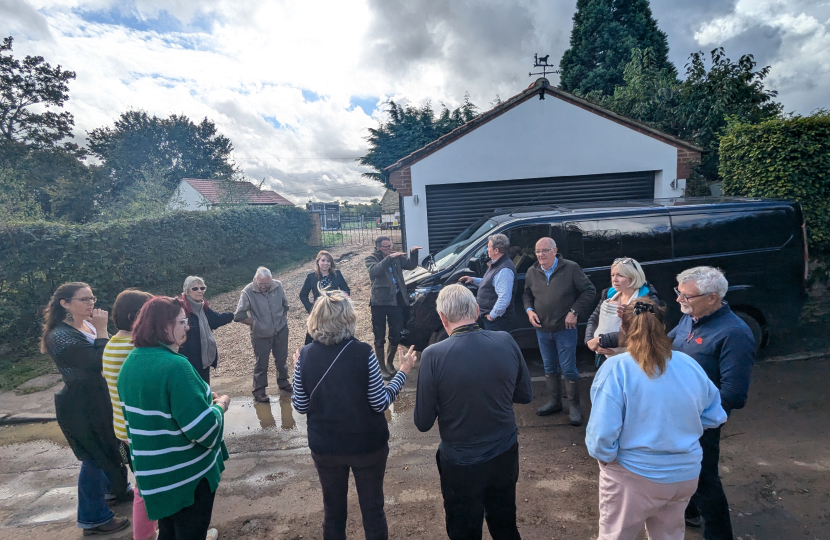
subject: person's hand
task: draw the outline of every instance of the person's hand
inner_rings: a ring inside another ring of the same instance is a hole
[[[293,362],[294,368],[296,371],[296,367],[301,353],[301,348],[298,348],[295,352],[293,356]]]
[[[565,327],[568,329],[572,329],[576,328],[578,320],[576,316],[573,313],[569,312],[565,319]]]
[[[219,405],[225,412],[229,409],[230,400],[229,396],[225,395],[217,397],[215,393],[213,393],[214,398],[212,403]]]
[[[625,308],[625,306],[621,305],[619,305],[616,312],[618,317],[621,318],[622,318]]]
[[[99,338],[108,336],[107,328],[108,320],[108,312],[104,310],[95,308],[93,311],[90,321],[95,329]]]
[[[389,257],[394,258],[392,259],[397,258],[402,256],[406,256],[406,253],[402,252],[392,252],[394,253],[390,253]]]
[[[489,313],[484,317],[487,319],[487,320],[492,322],[495,319],[491,318],[491,317]]]
[[[598,347],[595,352],[602,355],[609,356],[613,355],[617,352],[612,349],[600,347]]]
[[[463,277],[459,278],[459,283],[469,284],[473,282],[474,278],[471,276],[461,276]]]
[[[410,252],[411,252],[423,249],[423,248],[419,246],[416,246],[412,248],[411,247]]]
[[[542,327],[540,320],[537,314],[534,310],[527,311],[529,320],[533,327],[540,328]]]
[[[588,341],[586,344],[588,348],[592,351],[597,352],[597,351],[600,347],[599,346],[599,337],[597,336]]]
[[[414,349],[414,344],[406,352],[402,346],[398,346],[398,352],[400,360],[400,371],[403,371],[407,376],[417,360],[417,356]]]

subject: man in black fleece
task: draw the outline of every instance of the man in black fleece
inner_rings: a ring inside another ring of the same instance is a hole
[[[430,431],[437,417],[441,441],[436,457],[445,509],[447,534],[451,540],[482,538],[482,522],[485,518],[493,540],[520,540],[516,522],[516,486],[519,470],[517,429],[512,403],[530,403],[532,399],[531,381],[521,350],[507,332],[481,330],[476,323],[479,313],[475,298],[467,288],[454,284],[444,288],[437,298],[437,309],[449,339],[427,347],[422,353],[414,418],[416,425],[421,432]]]

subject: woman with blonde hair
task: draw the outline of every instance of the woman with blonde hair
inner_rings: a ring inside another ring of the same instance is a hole
[[[586,323],[585,344],[597,354],[597,366],[605,357],[620,353],[625,349],[619,344],[620,309],[636,299],[647,297],[658,304],[664,305],[659,299],[656,291],[647,281],[644,273],[639,263],[631,258],[626,257],[616,259],[611,266],[611,287],[607,288],[600,293],[600,301]]]
[[[599,461],[599,540],[634,540],[644,526],[651,540],[682,540],[685,532],[684,511],[697,486],[703,452],[698,441],[704,429],[722,425],[727,418],[717,389],[697,362],[686,354],[672,350],[663,321],[664,309],[647,297],[624,306],[619,336],[627,351],[611,357],[598,370],[591,388],[592,410],[586,433],[586,443],[589,454]]]
[[[405,355],[401,349],[401,369],[385,387],[373,347],[354,338],[357,316],[351,301],[343,290],[323,293],[314,306],[308,319],[307,328],[313,342],[294,353],[293,402],[296,411],[307,416],[308,444],[322,487],[324,507],[323,540],[345,539],[349,470],[353,472],[367,540],[388,539],[388,529],[384,509],[383,482],[388,454],[389,433],[384,412],[396,398],[416,360],[413,346]]]
[[[317,254],[315,261],[315,270],[307,275],[299,295],[301,301],[309,314],[311,313],[314,302],[319,298],[321,291],[332,290],[340,290],[349,295],[350,289],[340,271],[336,269],[336,265],[332,256],[328,251],[322,250]],[[307,333],[305,341],[306,345],[312,342],[311,336]],[[309,294],[313,296],[309,301]]]

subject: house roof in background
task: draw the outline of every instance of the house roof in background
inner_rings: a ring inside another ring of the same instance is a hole
[[[247,204],[256,205],[294,205],[290,201],[273,191],[269,190],[259,190],[252,182],[243,181],[239,182],[235,182],[234,186],[239,192],[233,195],[244,199]],[[199,179],[187,178],[183,180],[190,185],[206,199],[209,203],[214,204],[221,203],[224,197],[223,189],[223,185],[226,181],[221,180]]]
[[[399,195],[396,191],[390,190],[386,190],[381,200],[381,208],[384,213],[399,211]]]

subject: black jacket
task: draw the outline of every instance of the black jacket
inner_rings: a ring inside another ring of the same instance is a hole
[[[318,284],[319,280],[315,272],[310,272],[307,276],[299,294],[300,299],[309,314],[310,313],[314,303],[320,295],[318,288]],[[334,274],[331,278],[332,282],[330,290],[340,290],[350,294],[350,289],[339,270],[335,270]],[[310,301],[308,296],[310,291],[314,298]]]
[[[603,290],[600,295],[600,300],[587,322],[585,337],[585,343],[594,338],[599,321],[601,306],[607,298],[610,287]],[[605,348],[614,348],[619,347],[619,332],[613,332],[600,335],[600,347]],[[646,282],[644,286],[648,288],[647,297],[662,307],[666,304],[660,300],[655,289],[650,283]]]
[[[418,259],[418,250],[410,250],[408,258],[403,256],[394,258],[390,256],[384,256],[381,251],[377,250],[364,259],[371,281],[370,306],[397,306],[396,288],[393,276],[402,295],[404,304],[409,306],[409,298],[402,270],[412,270],[417,267]]]
[[[182,299],[188,319],[189,327],[185,343],[180,347],[178,352],[186,357],[198,372],[202,370],[200,329],[199,324],[198,315],[193,312],[187,299],[183,294]],[[233,312],[218,313],[209,308],[209,303],[205,300],[203,309],[207,318],[209,327],[213,330],[232,322],[234,317]],[[218,349],[216,356],[211,364],[214,369],[217,367],[218,359]]]

